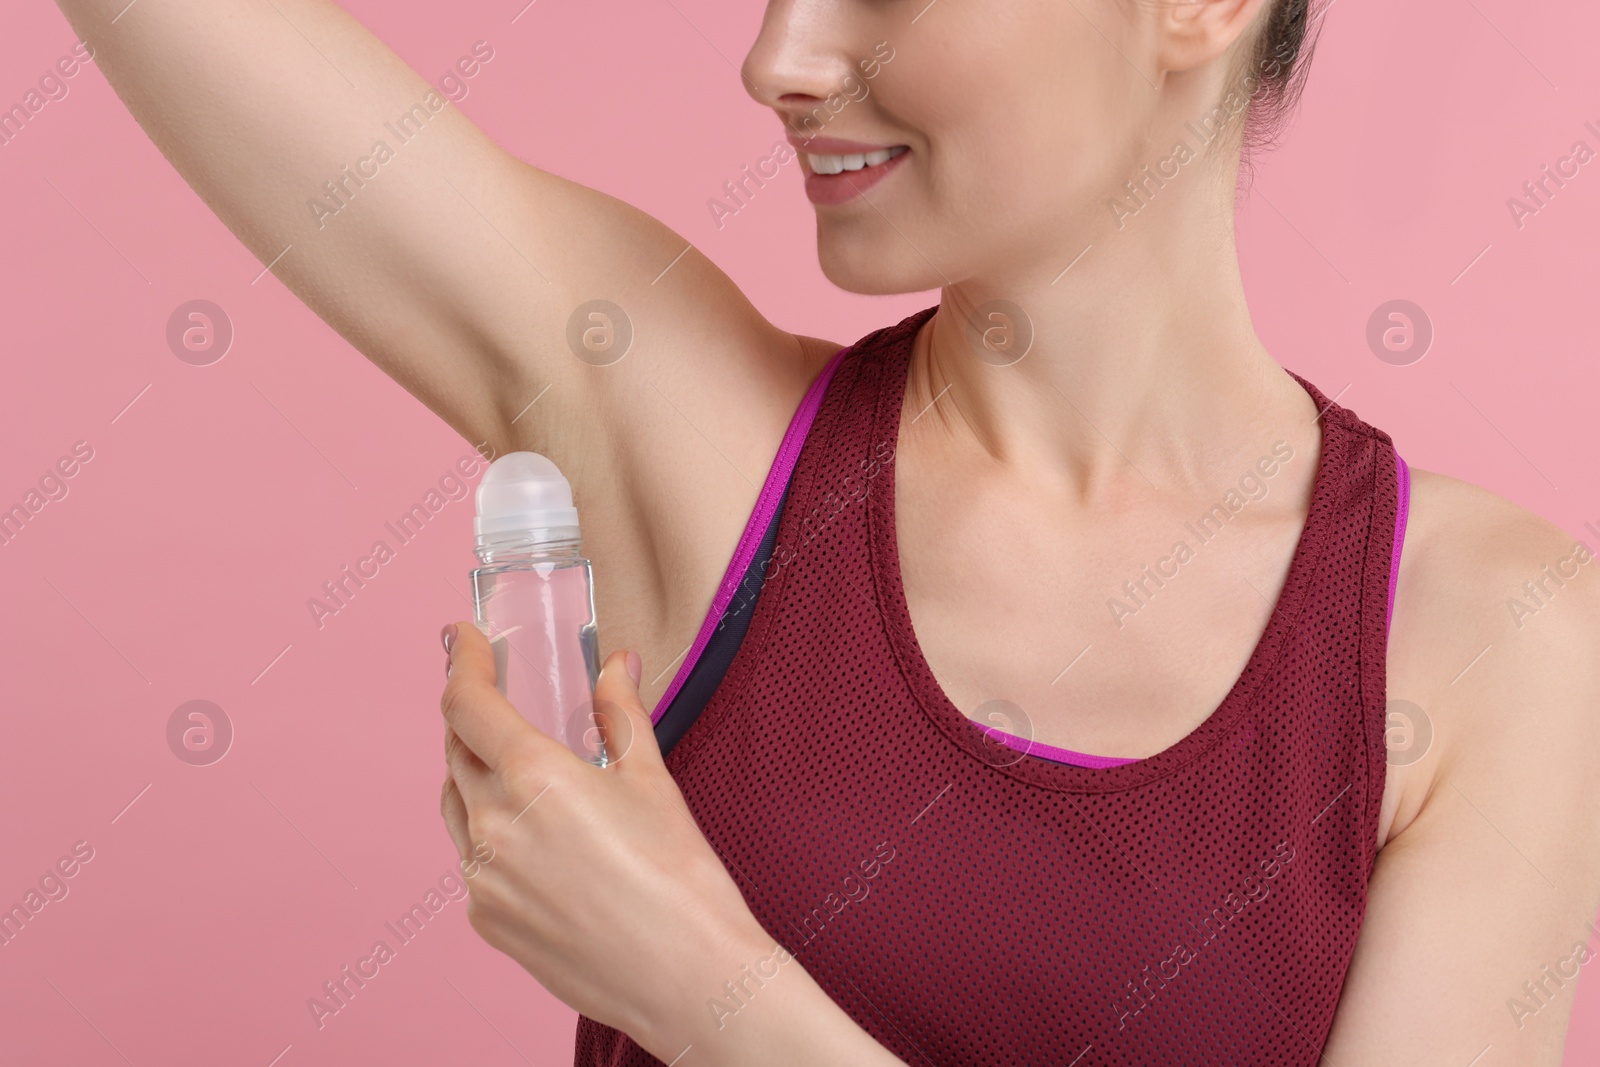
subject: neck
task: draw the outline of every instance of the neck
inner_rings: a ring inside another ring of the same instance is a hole
[[[1252,326],[1241,282],[1231,220],[1231,174],[1208,181],[1199,174],[1164,187],[1137,215],[1070,246],[1044,238],[1033,249],[1013,250],[1005,268],[943,286],[938,311],[915,338],[902,422],[916,446],[998,463],[1083,500],[1130,481],[1164,490],[1203,490],[1230,473],[1217,467],[1235,453],[1249,460],[1279,436],[1298,449],[1318,441],[1315,404],[1269,355]],[[976,325],[981,317],[998,351],[982,350]],[[987,315],[990,301],[1005,301],[1012,314]]]

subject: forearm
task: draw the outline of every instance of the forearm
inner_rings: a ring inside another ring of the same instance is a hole
[[[642,1042],[656,1058],[685,1067],[717,1067],[760,1063],[765,1067],[837,1065],[888,1067],[902,1063],[846,1014],[787,951],[770,940],[746,940],[743,949],[725,955],[721,967],[704,966],[679,999],[677,1017]]]

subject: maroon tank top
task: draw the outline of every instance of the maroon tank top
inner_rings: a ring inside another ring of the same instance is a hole
[[[868,335],[836,356],[798,455],[749,627],[706,705],[665,757],[693,815],[762,925],[860,1026],[907,1064],[969,1065],[1317,1064],[1362,922],[1385,780],[1385,644],[1405,473],[1388,437],[1290,371],[1322,411],[1322,439],[1309,512],[1277,603],[1243,671],[1221,704],[1193,732],[1154,756],[1094,768],[1050,760],[969,720],[943,693],[921,653],[905,606],[894,527],[894,456],[912,340],[935,306]],[[658,1065],[624,1034],[579,1016],[576,1065]],[[705,995],[707,1017],[734,1026],[743,998],[758,996],[760,979],[744,973]]]

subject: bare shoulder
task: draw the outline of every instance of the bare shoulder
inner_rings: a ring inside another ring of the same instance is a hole
[[[1535,614],[1542,608],[1521,583],[1536,580],[1547,571],[1558,576],[1549,580],[1551,592],[1537,598],[1549,605],[1566,599],[1558,593],[1573,590],[1571,601],[1587,601],[1591,608],[1600,604],[1600,568],[1588,568],[1594,553],[1577,538],[1541,516],[1475,484],[1440,473],[1411,468],[1411,505],[1402,557],[1402,574],[1412,576],[1411,590],[1425,589],[1454,608],[1493,603],[1517,630],[1525,617],[1511,612],[1508,602],[1520,595]],[[1503,583],[1515,578],[1516,589],[1509,593]]]
[[[1455,776],[1500,780],[1576,776],[1600,757],[1600,565],[1591,546],[1536,514],[1484,488],[1451,476],[1412,468],[1410,508],[1398,580],[1389,655],[1389,700],[1405,700],[1420,710],[1431,748],[1423,759],[1390,769],[1402,781],[1385,839],[1401,833]]]
[[[1600,567],[1590,546],[1548,520],[1484,488],[1444,474],[1412,468],[1411,501],[1397,590],[1395,641],[1432,635],[1417,651],[1462,645],[1473,653],[1499,647],[1507,660],[1559,643],[1600,640]],[[1450,642],[1440,642],[1447,629],[1455,632]],[[1536,634],[1534,641],[1516,641],[1519,636]],[[1483,639],[1475,647],[1469,637]]]
[[[1591,925],[1600,897],[1600,773],[1600,566],[1588,545],[1531,512],[1469,482],[1413,469],[1411,508],[1400,569],[1389,648],[1390,727],[1395,728],[1397,701],[1407,701],[1414,750],[1391,747],[1378,856],[1370,877],[1361,929],[1325,1052],[1331,1063],[1479,1062],[1490,1047],[1494,1063],[1546,1067],[1559,1064],[1580,965],[1591,958]]]

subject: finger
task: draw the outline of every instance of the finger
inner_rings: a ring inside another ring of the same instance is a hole
[[[445,734],[445,760],[451,776],[464,800],[473,806],[492,801],[495,797],[493,786],[493,772],[460,738],[448,725]]]
[[[466,806],[453,776],[447,776],[442,788],[441,799],[441,813],[450,836],[460,857],[465,861],[471,852],[470,836]]]
[[[441,709],[449,726],[482,762],[491,768],[498,767],[512,748],[532,743],[531,737],[543,737],[496,688],[496,671],[493,653],[488,638],[472,622],[458,622],[449,653],[450,662],[448,679],[441,698]]]
[[[664,768],[664,763],[651,721],[628,669],[629,651],[619,650],[608,656],[603,665],[594,690],[594,718],[605,745],[608,764],[628,764],[633,766]]]

